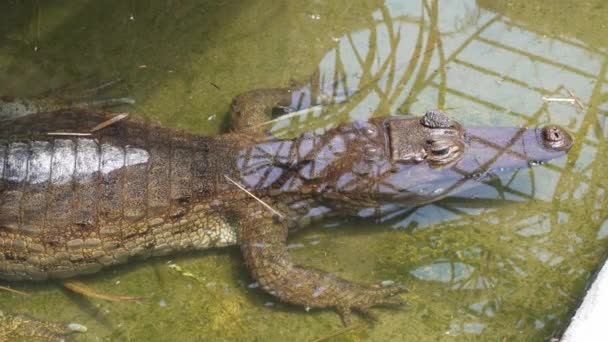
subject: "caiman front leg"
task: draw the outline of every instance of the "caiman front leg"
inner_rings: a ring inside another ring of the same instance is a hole
[[[276,116],[298,110],[302,110],[320,104],[330,103],[333,99],[325,97],[319,87],[319,70],[316,70],[311,77],[303,82],[293,82],[289,87],[258,89],[240,94],[233,99],[229,113],[230,131],[239,132],[262,133],[270,127],[263,126]]]
[[[246,263],[253,277],[260,285],[263,290],[285,302],[310,308],[336,308],[346,326],[350,323],[352,312],[357,312],[366,316],[370,317],[370,308],[377,306],[390,306],[402,304],[401,298],[394,296],[404,290],[401,286],[373,287],[351,282],[330,273],[315,269],[294,264],[286,246],[288,227],[285,223],[265,212],[249,213],[241,215],[239,235],[239,243]]]
[[[243,93],[234,98],[231,105],[229,115],[230,130],[237,132],[264,132],[265,128],[263,124],[269,121],[273,118],[273,109],[291,106],[292,98],[292,91],[288,88],[274,88],[270,89],[259,89]]]

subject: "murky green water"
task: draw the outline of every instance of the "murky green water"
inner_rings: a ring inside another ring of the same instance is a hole
[[[605,22],[608,6],[601,1],[409,1],[194,1],[166,1],[6,1],[0,4],[0,94],[25,96],[88,79],[125,79],[115,93],[131,95],[138,103],[128,111],[169,125],[207,134],[220,133],[231,98],[241,92],[262,87],[280,87],[305,80],[318,69],[322,84],[353,96],[348,101],[327,111],[302,114],[291,121],[302,129],[322,127],[341,121],[397,112],[419,114],[430,108],[443,108],[464,124],[535,126],[556,122],[575,134],[576,144],[567,158],[517,174],[465,198],[457,198],[403,212],[379,222],[351,222],[313,227],[293,238],[293,252],[299,262],[334,271],[349,279],[370,282],[389,280],[408,284],[407,305],[398,310],[377,310],[379,321],[372,325],[361,320],[345,332],[337,315],[330,311],[309,312],[282,304],[252,287],[237,248],[216,250],[139,262],[81,279],[100,292],[143,295],[150,298],[137,303],[110,303],[70,294],[54,284],[4,284],[33,294],[27,297],[1,291],[0,308],[44,319],[79,322],[90,329],[75,338],[80,341],[112,340],[179,341],[217,340],[302,341],[356,341],[453,340],[544,341],[560,333],[577,306],[592,275],[604,259],[608,238],[608,161],[602,157],[608,144],[608,29]],[[578,97],[577,103],[546,100]]]

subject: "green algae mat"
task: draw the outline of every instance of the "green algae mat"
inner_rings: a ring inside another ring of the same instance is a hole
[[[33,96],[51,89],[121,79],[111,94],[135,98],[136,105],[116,109],[200,134],[221,134],[232,97],[247,90],[317,83],[326,95],[342,99],[337,104],[300,112],[271,126],[276,134],[330,127],[341,122],[399,113],[420,115],[428,109],[441,108],[463,124],[539,127],[550,123],[559,124],[574,135],[576,143],[566,158],[499,178],[484,186],[421,208],[406,208],[382,219],[363,219],[317,223],[290,238],[291,250],[298,262],[332,271],[348,279],[369,283],[392,282],[407,285],[403,308],[374,310],[379,319],[372,323],[359,319],[346,329],[332,310],[306,310],[282,304],[256,287],[243,264],[238,248],[217,249],[138,261],[77,279],[101,293],[145,296],[138,302],[108,302],[72,294],[56,283],[0,283],[28,294],[0,292],[0,309],[48,320],[85,324],[89,331],[74,336],[75,341],[470,341],[545,341],[560,335],[584,294],[585,287],[603,261],[608,247],[608,160],[602,158],[608,145],[608,29],[605,24],[608,8],[603,1],[423,1],[268,1],[11,1],[0,3],[0,95]]]

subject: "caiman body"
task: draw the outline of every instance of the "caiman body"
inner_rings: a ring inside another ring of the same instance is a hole
[[[88,136],[47,134],[51,132],[86,132],[108,117],[78,110],[28,116],[0,123],[0,278],[11,280],[37,280],[68,277],[95,272],[104,267],[125,262],[130,258],[169,254],[173,252],[239,244],[248,267],[263,289],[287,302],[308,307],[335,307],[347,322],[351,309],[363,312],[376,305],[398,303],[392,296],[401,290],[395,287],[377,288],[352,283],[327,273],[293,264],[285,247],[288,231],[329,215],[361,216],[380,215],[396,206],[417,206],[473,186],[495,172],[527,167],[533,164],[563,156],[572,144],[571,138],[557,127],[533,129],[463,127],[438,112],[429,112],[422,118],[398,116],[344,124],[323,133],[306,133],[296,138],[283,140],[256,133],[239,132],[212,137],[199,136],[132,119],[121,121]]]
[[[386,204],[369,195],[381,185],[382,178],[391,173],[389,140],[384,132],[387,119],[347,124],[323,134],[306,134],[291,140],[268,139],[255,134],[232,133],[214,137],[198,136],[135,120],[123,121],[89,136],[47,134],[58,132],[85,132],[108,117],[86,111],[42,114],[18,119],[0,127],[0,278],[11,280],[41,280],[49,278],[64,278],[97,271],[103,267],[125,262],[129,257],[163,255],[180,251],[238,244],[239,216],[253,214],[264,207],[236,185],[241,185],[289,220],[285,224],[292,228],[304,226],[312,220],[331,215],[356,215],[358,211]],[[405,202],[410,206],[430,200],[424,194],[413,193]]]
[[[96,271],[102,267],[126,261],[128,257],[164,254],[174,251],[236,244],[235,228],[226,222],[230,207],[239,204],[237,190],[227,184],[223,175],[234,176],[238,149],[244,140],[236,137],[214,138],[198,137],[133,120],[109,127],[92,136],[49,136],[45,132],[67,129],[73,132],[87,131],[103,117],[83,112],[75,112],[22,118],[1,129],[0,158],[3,162],[0,192],[0,278],[17,280],[30,279],[63,278]]]

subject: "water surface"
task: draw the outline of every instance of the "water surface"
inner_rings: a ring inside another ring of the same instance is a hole
[[[0,95],[30,96],[59,87],[118,78],[125,80],[113,93],[132,96],[138,104],[126,110],[170,126],[205,134],[222,133],[230,101],[236,94],[257,88],[315,84],[338,104],[313,108],[271,126],[277,135],[328,127],[344,121],[402,113],[419,115],[429,108],[441,108],[463,124],[537,127],[555,122],[575,135],[576,144],[566,158],[495,180],[488,185],[432,205],[406,209],[380,220],[356,220],[318,224],[292,238],[292,250],[299,263],[320,267],[360,282],[392,281],[408,285],[407,305],[398,310],[376,310],[379,320],[375,325],[359,320],[345,332],[337,315],[330,310],[309,312],[280,303],[253,286],[236,247],[137,262],[80,279],[100,292],[143,295],[150,298],[137,303],[110,303],[70,294],[55,284],[6,283],[33,296],[0,293],[0,308],[49,320],[72,321],[87,325],[89,332],[76,336],[77,341],[117,340],[182,341],[208,340],[313,341],[324,338],[335,341],[471,340],[544,341],[560,334],[583,296],[584,289],[604,259],[608,238],[608,162],[604,159],[608,136],[608,30],[605,23],[608,9],[602,1],[563,2],[523,1],[370,1],[171,1],[7,1],[0,4]]]

